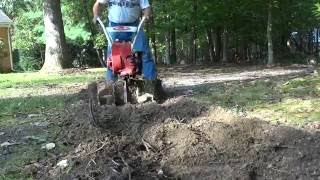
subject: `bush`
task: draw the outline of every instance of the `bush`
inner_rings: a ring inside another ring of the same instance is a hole
[[[99,59],[98,60],[97,54],[93,45],[91,42],[87,42],[86,45],[70,44],[69,45],[70,50],[73,63],[73,66],[78,68],[89,67],[96,67],[100,66]]]
[[[20,62],[20,57],[19,50],[15,49],[14,49],[12,53],[13,65],[13,69],[16,71],[22,71],[22,67],[21,69],[20,64],[19,60]]]
[[[20,51],[19,65],[22,69],[24,71],[33,71],[40,70],[43,64],[43,63],[40,57],[39,59],[39,55],[38,55],[32,51]]]

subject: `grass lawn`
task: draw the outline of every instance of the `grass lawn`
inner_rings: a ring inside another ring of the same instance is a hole
[[[22,73],[0,74],[0,116],[4,116],[20,113],[36,113],[45,109],[60,109],[64,108],[65,100],[72,97],[72,95],[76,94],[80,89],[84,88],[87,83],[102,77],[104,69],[91,69],[86,71],[77,72],[70,74],[51,74],[29,73]],[[1,117],[0,118],[0,124],[1,122]]]
[[[73,83],[84,83],[97,78],[103,75],[104,69],[100,68],[96,69],[92,69],[84,71],[72,73],[71,74],[65,73],[67,74],[48,74],[32,72],[28,73],[16,73],[4,74],[0,74],[0,89],[7,88],[13,88],[30,87],[35,87],[47,85],[65,85]],[[1,98],[1,93],[0,96]]]
[[[302,127],[308,123],[316,122],[320,122],[320,77],[308,76],[306,77],[300,77],[289,80],[282,78],[278,78],[261,80],[257,80],[249,82],[238,82],[222,83],[202,89],[194,98],[197,101],[209,104],[213,104],[225,107],[226,108],[231,109],[242,115],[250,117],[254,117],[273,122]]]

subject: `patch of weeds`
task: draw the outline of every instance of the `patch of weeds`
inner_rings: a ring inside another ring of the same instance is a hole
[[[253,117],[257,117],[273,122],[280,122],[288,124],[294,124],[292,125],[302,126],[307,123],[312,122],[319,121],[320,119],[320,109],[318,108],[320,105],[320,99],[299,99],[287,98],[289,99],[284,99],[283,101],[276,104],[269,104],[262,106],[256,108],[251,114]]]
[[[278,122],[300,126],[310,122],[319,121],[320,119],[320,93],[320,78],[309,76],[302,78],[298,78],[291,80],[275,79],[254,81],[242,83],[233,83],[214,85],[211,89],[209,88],[198,92],[201,92],[194,96],[194,100],[210,105],[216,105],[224,107],[241,114],[245,114],[251,117],[255,117],[273,122]]]
[[[25,165],[29,164],[33,161],[35,161],[45,156],[45,152],[40,149],[39,145],[34,144],[30,143],[32,144],[24,145],[19,145],[15,147],[9,147],[12,148],[10,154],[4,155],[1,156],[0,162],[3,168],[1,174],[6,178],[11,179],[26,179],[27,177],[24,173],[23,175],[22,169]]]
[[[320,77],[307,76],[309,77],[298,78],[288,81],[282,84],[280,88],[281,88],[282,92],[281,91],[282,101],[272,104],[265,103],[255,107],[250,114],[254,117],[256,117],[273,122],[279,122],[287,124],[291,124],[299,126],[302,126],[310,122],[320,121],[320,108],[319,110],[320,102]]]
[[[38,96],[36,97],[16,98],[0,99],[0,114],[10,114],[25,113],[25,114],[37,112],[41,112],[41,110],[46,109],[63,109],[65,106],[65,100],[68,96]]]
[[[60,127],[56,124],[51,124],[46,127],[41,127],[29,123],[21,125],[13,125],[6,127],[6,135],[19,144],[7,147],[6,151],[5,149],[0,149],[0,165],[0,179],[29,179],[23,170],[25,166],[33,163],[45,158],[49,155],[57,154],[56,155],[69,151],[70,147],[64,144],[60,141],[56,139],[57,133]],[[56,147],[53,149],[47,152],[47,150],[40,148],[47,143],[55,143]],[[43,122],[39,117],[36,122]],[[16,133],[16,129],[20,129],[20,133]]]
[[[218,85],[212,88],[208,91],[204,93],[200,93],[195,96],[194,99],[203,103],[209,104],[213,104],[229,108],[236,106],[240,106],[248,108],[251,108],[274,99],[279,98],[279,94],[275,90],[275,85],[268,81],[253,81],[249,83],[235,83],[224,85]]]
[[[41,96],[21,98],[16,98],[0,99],[0,126],[3,126],[13,124],[22,124],[30,121],[27,115],[34,114],[42,114],[42,112],[55,111],[59,111],[65,109],[67,104],[77,100],[77,95],[61,95],[59,96]]]
[[[26,176],[19,173],[15,173],[13,172],[9,174],[2,174],[0,170],[0,180],[33,180],[33,178],[29,177]]]
[[[290,96],[299,97],[308,97],[306,96],[313,97],[319,97],[320,95],[320,78],[318,77],[314,77],[308,76],[310,77],[298,78],[285,82],[282,87],[284,93],[286,93]]]
[[[25,124],[35,122],[35,120],[33,119],[22,118],[18,117],[6,116],[1,117],[0,115],[0,127],[6,127],[14,125]]]

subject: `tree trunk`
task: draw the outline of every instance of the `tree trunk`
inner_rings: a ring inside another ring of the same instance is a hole
[[[58,71],[65,68],[71,67],[72,64],[68,56],[68,51],[65,38],[63,23],[60,4],[60,0],[44,0],[43,7],[44,13],[44,17],[45,33],[46,43],[45,62],[41,70],[47,72],[53,72]]]
[[[177,55],[176,46],[176,30],[174,27],[170,32],[170,64],[175,64],[177,61],[177,57],[176,53]]]
[[[269,0],[268,17],[267,33],[268,49],[268,64],[270,65],[274,63],[273,47],[272,34],[272,0]]]
[[[196,42],[197,36],[196,28],[197,18],[197,1],[195,0],[193,0],[193,8],[192,25],[190,35],[190,47],[189,52],[190,50],[190,57],[189,55],[190,61],[190,63],[196,63],[197,55],[197,46]]]
[[[316,42],[315,40],[316,43],[316,47],[315,45],[316,51],[315,49],[316,53],[316,57],[318,58],[319,49],[318,45],[319,47],[319,28],[316,28]]]
[[[170,31],[168,31],[165,36],[166,40],[165,45],[166,43],[166,53],[165,60],[164,64],[170,64],[171,47],[169,46],[171,45],[170,42],[170,36],[171,38],[170,33],[171,35]]]
[[[202,48],[201,46],[202,52],[202,56],[203,64],[207,65],[211,65],[209,64],[212,63],[212,61],[210,53],[210,46],[208,41],[204,41]]]
[[[224,63],[228,62],[228,54],[227,50],[228,52],[227,46],[228,48],[227,42],[228,44],[228,33],[226,29],[225,29],[223,33],[223,57],[222,62]]]
[[[221,56],[221,51],[222,47],[221,49],[222,44],[221,35],[221,28],[216,28],[216,30],[215,30],[213,35],[214,41],[213,40],[214,44],[215,54],[214,60],[216,63],[220,62]]]
[[[153,29],[151,35],[152,46],[154,58],[156,64],[158,64],[158,56],[157,52],[158,54],[157,50],[156,37],[155,29]],[[155,24],[154,21],[155,17],[153,17],[156,15],[154,15],[152,16],[151,17],[151,21],[152,27],[156,27],[153,25]]]
[[[191,64],[195,61],[194,56],[194,44],[193,46],[194,42],[194,39],[192,31],[190,32],[189,33],[189,47],[188,60],[188,64]]]
[[[215,53],[214,50],[214,45],[212,35],[212,31],[211,33],[212,29],[210,28],[208,28],[207,31],[207,39],[209,54],[209,59],[211,63],[214,62]]]

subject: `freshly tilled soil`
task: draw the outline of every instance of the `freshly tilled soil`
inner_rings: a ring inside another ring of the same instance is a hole
[[[55,159],[43,161],[45,174],[37,178],[86,179],[209,179],[315,179],[320,178],[320,143],[320,133],[272,124],[256,119],[248,119],[237,117],[232,113],[220,107],[210,107],[197,103],[184,96],[169,99],[162,104],[148,103],[142,105],[108,106],[95,107],[94,111],[90,113],[88,101],[83,100],[73,106],[67,115],[61,119],[65,125],[60,138],[73,146],[73,150]],[[62,169],[55,165],[61,159],[67,159],[70,164],[67,169]],[[99,123],[99,128],[92,126],[90,121],[93,115]]]

